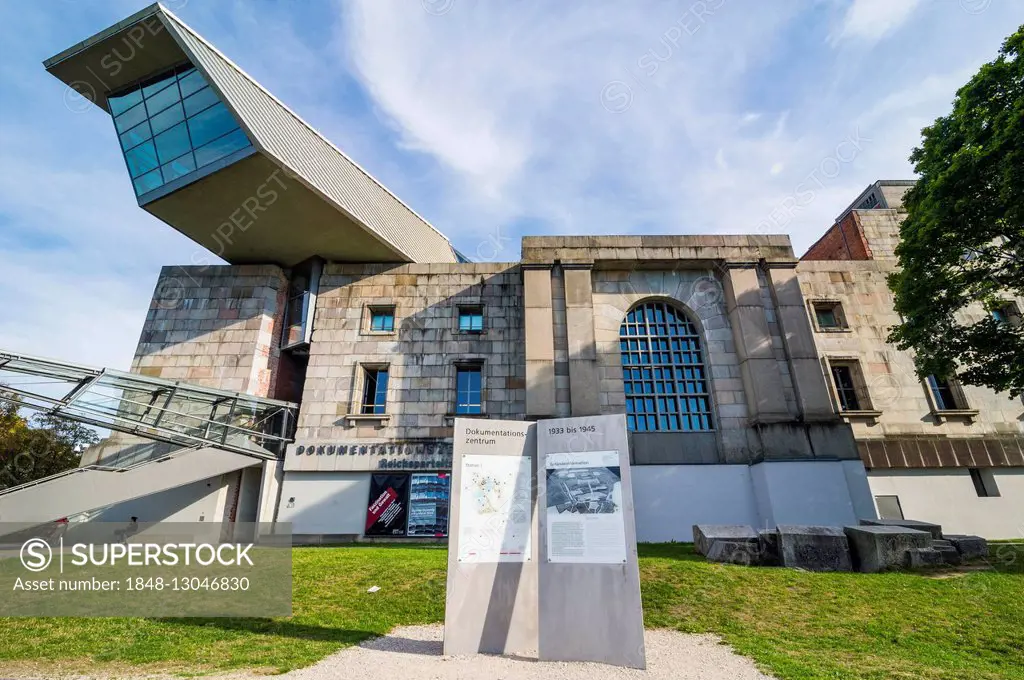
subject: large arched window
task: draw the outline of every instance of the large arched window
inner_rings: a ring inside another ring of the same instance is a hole
[[[694,325],[682,311],[665,302],[649,300],[629,311],[620,328],[620,346],[626,401],[627,424],[630,431],[708,431],[713,429],[710,394],[700,338]]]

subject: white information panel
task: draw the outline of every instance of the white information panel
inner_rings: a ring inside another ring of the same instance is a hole
[[[532,459],[527,456],[501,456],[468,454],[462,456],[458,537],[458,562],[523,562],[531,559],[532,494]]]
[[[546,490],[546,530],[547,558],[549,562],[593,564],[626,564],[627,552],[619,454],[616,450],[574,453],[550,453],[545,456]]]

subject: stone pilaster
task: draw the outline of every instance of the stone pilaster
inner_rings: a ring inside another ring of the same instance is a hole
[[[533,417],[553,416],[555,412],[555,385],[551,266],[523,266],[524,292],[524,312],[526,372],[526,415]]]
[[[828,421],[836,419],[831,406],[831,402],[819,359],[795,267],[772,267],[767,270],[769,283],[792,377],[800,415],[806,421]]]
[[[786,405],[782,378],[778,363],[773,353],[771,336],[760,294],[760,288],[755,265],[751,264],[729,264],[724,277],[724,284],[728,317],[731,326],[747,402],[749,422],[754,425],[792,421],[793,417]]]
[[[572,416],[598,415],[600,411],[600,389],[595,336],[592,280],[590,266],[567,266],[563,270],[565,284],[566,316],[569,357],[569,373]]]

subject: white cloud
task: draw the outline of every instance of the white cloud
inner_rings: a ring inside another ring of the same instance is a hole
[[[906,22],[920,3],[920,0],[854,0],[846,12],[840,30],[833,40],[833,44],[844,39],[851,39],[874,43],[896,30]]]

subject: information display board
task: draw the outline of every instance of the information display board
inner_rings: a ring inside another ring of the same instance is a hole
[[[444,653],[450,655],[488,653],[521,655],[536,652],[538,644],[538,596],[536,547],[537,543],[536,480],[536,425],[530,422],[467,418],[455,418],[451,506],[451,517],[445,613]]]
[[[410,476],[409,515],[407,536],[424,536],[443,537],[447,535],[448,530],[450,491],[450,475],[445,472],[435,472],[431,473],[415,473]]]
[[[406,526],[408,514],[409,476],[404,474],[397,475],[387,474],[371,474],[370,491],[365,530],[366,536],[405,536]]]
[[[540,553],[545,557],[538,565],[539,627],[538,657],[545,661],[591,661],[638,668],[645,668],[644,634],[625,415],[608,415],[546,420],[537,423],[538,495],[545,510],[539,514]]]
[[[627,559],[621,476],[618,451],[599,451],[580,453],[550,453],[545,457],[546,487],[546,520],[547,558],[549,562],[603,564],[625,564]]]
[[[532,480],[532,459],[527,457],[476,455],[461,456],[459,544],[458,558],[460,562],[521,562],[531,559]]]

